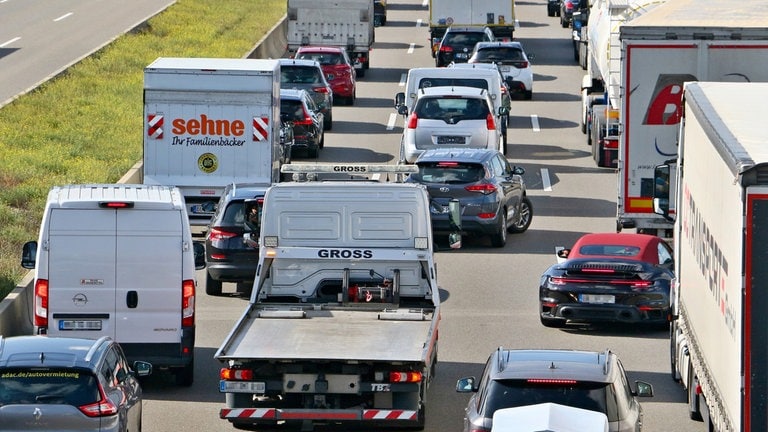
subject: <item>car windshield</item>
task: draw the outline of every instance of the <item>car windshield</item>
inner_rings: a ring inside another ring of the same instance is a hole
[[[624,257],[633,256],[638,256],[642,250],[638,247],[634,246],[612,245],[586,245],[579,248],[579,254],[582,255],[616,256]]]
[[[412,174],[413,180],[422,183],[429,183],[452,184],[473,183],[479,181],[483,178],[485,173],[482,165],[469,163],[445,162],[432,162],[428,163],[418,163],[419,172]]]
[[[415,111],[418,118],[425,119],[442,119],[459,117],[459,120],[485,120],[490,113],[488,105],[484,100],[475,98],[452,98],[428,98],[420,100],[417,104]]]
[[[486,393],[488,397],[483,406],[484,417],[492,417],[495,410],[544,403],[553,403],[595,411],[606,414],[608,420],[614,422],[619,420],[616,396],[611,385],[606,383],[584,382],[573,382],[569,380],[561,384],[544,383],[540,384],[528,382],[527,380],[495,380],[490,383]]]
[[[0,370],[0,406],[11,404],[66,404],[74,406],[80,406],[93,403],[101,399],[96,378],[90,371],[74,369],[41,369],[19,368],[8,368]]]
[[[339,54],[329,53],[315,53],[310,52],[306,53],[302,53],[297,56],[298,59],[303,59],[312,60],[316,61],[322,65],[338,65],[342,64],[342,59]]]
[[[314,84],[321,83],[321,77],[318,70],[314,67],[301,67],[286,65],[281,65],[281,83],[306,84]]]

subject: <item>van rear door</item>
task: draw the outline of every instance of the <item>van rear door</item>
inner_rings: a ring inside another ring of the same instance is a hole
[[[181,338],[182,273],[184,266],[182,255],[184,216],[181,211],[134,209],[117,212],[116,273],[116,314],[115,339],[120,343],[179,343]]]
[[[49,316],[48,335],[56,336],[95,338],[102,335],[115,336],[115,295],[116,211],[112,209],[76,209],[54,208],[50,211],[48,245]]]

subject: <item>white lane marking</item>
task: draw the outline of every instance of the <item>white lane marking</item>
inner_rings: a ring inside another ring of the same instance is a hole
[[[546,168],[542,168],[541,171],[542,182],[542,186],[544,191],[552,191],[552,190],[548,169]]]
[[[397,119],[397,115],[395,113],[391,113],[389,116],[389,118],[386,129],[389,130],[393,130]]]
[[[423,19],[419,18],[420,19],[417,19],[416,23],[416,27],[421,27],[423,23]]]
[[[540,130],[538,119],[538,116],[534,114],[532,114],[531,117],[532,128],[534,132],[539,132]]]
[[[0,48],[4,47],[17,41],[21,39],[21,37],[16,37],[12,39],[11,39],[6,42],[2,44],[0,44]]]
[[[408,54],[412,54],[414,52],[415,44],[416,43],[410,43],[409,47],[407,51]]]
[[[68,13],[63,15],[53,20],[55,22],[57,22],[67,18],[74,14],[71,12]]]
[[[399,84],[400,87],[405,86],[407,78],[407,74],[406,73],[402,73],[401,76],[398,86]]]

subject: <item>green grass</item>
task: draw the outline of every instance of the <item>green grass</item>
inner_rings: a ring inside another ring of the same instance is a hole
[[[65,73],[0,109],[0,153],[3,159],[0,168],[0,298],[5,298],[27,271],[20,267],[21,246],[25,241],[36,239],[48,189],[54,185],[81,183],[114,183],[140,159],[142,154],[142,100],[143,68],[158,57],[213,57],[242,58],[286,12],[286,0],[178,0],[175,4],[137,30],[126,35],[69,69]]]

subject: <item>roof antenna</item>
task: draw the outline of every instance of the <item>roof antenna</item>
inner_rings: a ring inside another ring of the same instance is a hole
[[[41,352],[39,358],[40,356],[40,360],[41,364],[43,364],[45,360],[45,356],[44,352]]]
[[[549,369],[556,369],[556,365],[555,367],[554,362],[551,362],[551,366],[550,364]]]

